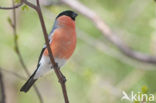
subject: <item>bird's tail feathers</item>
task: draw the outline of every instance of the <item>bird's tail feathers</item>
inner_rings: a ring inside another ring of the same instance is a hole
[[[34,79],[35,72],[28,80],[22,87],[20,90],[21,91],[26,92],[30,89],[37,79]]]

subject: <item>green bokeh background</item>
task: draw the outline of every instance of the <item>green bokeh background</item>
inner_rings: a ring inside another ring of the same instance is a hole
[[[78,37],[76,50],[71,58],[61,70],[67,78],[67,89],[69,97],[70,103],[130,103],[127,101],[121,101],[122,91],[126,91],[128,94],[132,91],[136,92],[141,92],[141,90],[145,85],[148,89],[148,93],[152,93],[156,96],[156,69],[155,65],[151,65],[137,61],[125,56],[119,52],[117,48],[108,41],[100,32],[89,19],[80,14],[76,20],[77,36]],[[82,3],[97,13],[110,27],[116,34],[120,38],[128,45],[134,50],[156,56],[156,7],[156,2],[153,0],[90,0],[92,1],[84,0],[78,0]],[[19,47],[25,62],[31,73],[35,70],[40,52],[43,46],[44,42],[42,31],[38,17],[35,11],[30,8],[23,10],[19,8],[17,11],[17,30]],[[12,16],[12,11],[0,10],[0,67],[17,73],[28,78],[22,67],[14,50],[14,44],[12,30],[7,20],[8,18]],[[3,72],[5,84],[6,91],[6,95],[7,103],[39,103],[38,98],[35,93],[34,89],[31,89],[27,94],[19,92],[20,88],[23,84],[25,80],[20,79],[9,73]],[[39,79],[36,84],[40,91],[44,100],[44,103],[63,103],[63,98],[60,86],[54,72],[52,72],[47,75]],[[48,33],[50,32],[54,21],[57,14],[64,10],[72,8],[65,5],[56,5],[48,7],[43,6],[42,9]],[[0,5],[5,6],[10,6],[11,2],[8,0],[0,0]]]

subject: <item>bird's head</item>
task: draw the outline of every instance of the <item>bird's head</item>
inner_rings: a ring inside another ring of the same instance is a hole
[[[59,14],[58,15],[56,18],[56,22],[57,26],[61,27],[70,28],[75,28],[75,18],[77,17],[77,13],[74,12],[70,10],[65,10],[67,11],[64,11]]]
[[[78,15],[78,14],[70,10],[67,10],[62,12],[55,18],[57,19],[63,16],[65,16],[69,17],[73,20],[75,21],[75,19]]]

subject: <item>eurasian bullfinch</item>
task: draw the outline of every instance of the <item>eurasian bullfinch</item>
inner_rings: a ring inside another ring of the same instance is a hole
[[[60,67],[62,67],[71,56],[73,53],[76,46],[76,36],[75,23],[75,19],[77,15],[76,13],[70,10],[69,10],[61,12],[57,17],[56,16],[55,22],[53,26],[53,28],[49,36],[49,42],[51,49],[52,50],[55,61],[58,65]],[[23,86],[20,90],[20,91],[27,92],[30,88],[35,82],[38,78],[50,71],[51,71],[53,67],[50,61],[50,59],[48,55],[48,51],[46,46],[45,44],[41,52],[38,62],[37,68],[28,80]]]

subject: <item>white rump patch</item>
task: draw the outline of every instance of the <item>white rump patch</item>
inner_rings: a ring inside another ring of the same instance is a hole
[[[38,79],[41,75],[42,76],[48,72],[52,69],[52,65],[49,57],[47,56],[42,56],[41,60],[40,61],[40,65],[37,71],[36,72],[35,77],[34,75],[34,79]],[[67,59],[63,59],[55,58],[55,62],[57,63],[59,67],[61,67],[65,64],[66,60]]]

